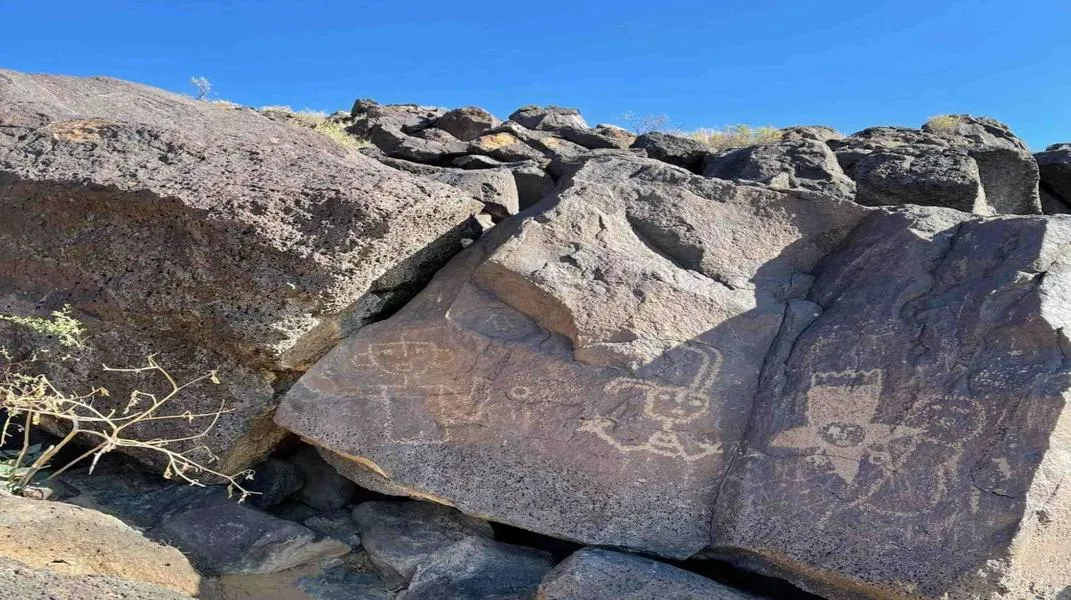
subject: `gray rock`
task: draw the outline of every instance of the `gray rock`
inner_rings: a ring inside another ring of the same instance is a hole
[[[401,128],[376,124],[364,136],[387,156],[412,161],[433,164],[448,163],[452,158],[470,153],[470,144],[451,137],[447,139],[448,133],[438,130],[441,135],[425,133],[433,130],[423,130],[413,135],[404,132]],[[356,134],[357,128],[350,131]]]
[[[0,312],[44,316],[68,303],[87,324],[94,343],[80,361],[54,366],[51,374],[58,385],[81,388],[89,378],[112,391],[111,399],[97,398],[98,408],[120,407],[137,383],[148,393],[167,389],[162,379],[100,372],[100,364],[134,368],[152,353],[181,383],[218,369],[220,386],[206,381],[174,399],[169,414],[211,414],[222,405],[227,409],[207,436],[175,443],[174,450],[187,451],[203,445],[222,459],[214,467],[233,472],[261,461],[283,434],[270,421],[279,375],[306,368],[340,337],[376,316],[383,307],[404,299],[459,247],[480,204],[449,186],[434,184],[386,168],[315,131],[275,122],[252,110],[237,110],[114,79],[29,75],[3,70],[0,79],[0,211]],[[208,417],[152,421],[139,430],[144,439],[188,438],[213,421]]]
[[[193,600],[194,596],[179,593],[160,586],[108,576],[58,573],[44,568],[35,569],[8,559],[0,558],[0,598],[24,600]]]
[[[649,157],[658,160],[684,168],[694,173],[702,172],[707,155],[711,153],[711,148],[702,142],[688,138],[659,132],[648,132],[636,138],[631,147],[644,149]]]
[[[515,163],[508,166],[513,176],[517,188],[519,209],[524,210],[534,205],[555,190],[555,180],[542,168],[536,162],[528,161],[523,163]]]
[[[245,487],[256,494],[250,496],[248,500],[253,506],[263,509],[279,504],[301,489],[304,484],[304,479],[299,469],[293,463],[277,459],[270,459],[259,464],[254,467],[254,478],[246,482]]]
[[[990,214],[976,162],[964,152],[953,150],[933,150],[916,156],[897,152],[872,152],[857,162],[852,172],[857,186],[857,203],[872,206],[910,204],[922,204],[945,207],[977,214]]]
[[[780,129],[782,141],[790,142],[806,140],[815,141],[825,143],[832,141],[844,139],[845,135],[834,129],[826,126],[792,126]]]
[[[986,220],[948,209],[912,207],[874,213],[815,271],[810,318],[787,330],[767,357],[745,450],[739,453],[714,510],[713,541],[731,557],[762,556],[810,590],[836,600],[872,597],[944,599],[1063,598],[1071,582],[1071,554],[1066,551],[1067,532],[1071,530],[1071,492],[1060,484],[1071,465],[1065,398],[1071,379],[1066,358],[1067,290],[1071,289],[1071,217],[1013,217]]]
[[[463,514],[452,508],[432,503],[404,501],[370,501],[358,505],[353,512],[353,517],[358,525],[364,549],[386,576],[405,582],[412,579],[419,566],[423,564],[434,554],[458,541],[470,537],[492,538],[492,530],[486,522]]]
[[[564,139],[589,149],[622,149],[627,148],[635,141],[636,136],[621,128],[603,125],[591,129],[576,127],[562,127],[556,131]]]
[[[514,175],[508,167],[472,169],[461,169],[438,167],[396,159],[385,158],[380,161],[390,166],[446,184],[465,191],[484,204],[485,211],[499,219],[515,214],[519,211],[518,193]]]
[[[323,460],[314,448],[307,446],[302,446],[291,459],[301,472],[305,483],[295,497],[299,501],[318,510],[329,510],[341,508],[350,502],[356,492],[356,486],[350,481],[343,477],[330,465]]]
[[[507,163],[482,155],[468,155],[453,159],[451,163],[454,166],[466,169],[484,169],[501,167]]]
[[[464,141],[472,141],[488,130],[499,125],[500,121],[484,109],[476,107],[464,107],[449,111],[436,121],[436,127],[448,132],[458,139]]]
[[[509,116],[509,120],[529,129],[535,130],[552,131],[567,127],[582,128],[587,128],[588,126],[577,109],[559,107],[555,106],[536,106],[532,105],[520,108]]]
[[[575,553],[549,573],[540,586],[536,600],[703,600],[758,600],[752,596],[701,576],[652,559],[605,549],[586,548]]]
[[[960,115],[952,119],[954,125],[941,128],[928,124],[920,130],[897,127],[879,127],[866,129],[842,140],[829,141],[846,173],[856,181],[862,201],[869,204],[901,204],[909,197],[908,203],[950,207],[960,210],[972,210],[978,214],[1037,214],[1042,211],[1037,190],[1038,166],[1023,142],[1014,136],[1007,127],[991,119]],[[863,160],[873,154],[879,155],[868,161]],[[904,188],[882,187],[903,184]]]
[[[412,134],[436,125],[438,119],[445,115],[447,111],[441,108],[407,104],[380,105],[373,100],[365,99],[356,100],[350,113],[353,123],[350,130],[357,136],[367,138],[375,127],[397,130],[403,133]]]
[[[708,155],[703,172],[704,176],[761,183],[776,189],[809,191],[852,200],[856,194],[855,183],[844,174],[834,153],[824,142],[790,135],[791,141],[751,146]]]
[[[741,439],[762,363],[786,313],[787,302],[807,292],[807,272],[845,237],[868,210],[842,199],[809,198],[697,176],[655,160],[611,154],[589,158],[562,190],[519,219],[506,220],[448,265],[419,297],[389,319],[364,330],[337,347],[289,391],[275,416],[281,425],[341,456],[344,474],[379,492],[435,498],[467,512],[555,537],[638,549],[683,559],[708,545],[712,503],[729,457]]]
[[[541,580],[552,567],[550,554],[538,550],[500,543],[478,537],[468,537],[436,552],[418,567],[408,588],[399,600],[533,600]]]
[[[314,600],[392,600],[395,596],[389,590],[387,585],[376,573],[353,569],[349,565],[343,564],[325,569],[319,573],[303,577],[297,581],[295,587]]]
[[[166,512],[151,531],[152,535],[180,549],[191,559],[201,572],[208,574],[248,574],[280,572],[300,565],[345,554],[351,550],[350,546],[334,539],[321,539],[311,530],[299,524],[277,518],[246,505],[231,501],[215,490],[210,491],[215,492],[189,501]]]
[[[1045,214],[1064,213],[1071,212],[1071,145],[1065,144],[1057,144],[1051,146],[1044,151],[1034,155],[1039,167],[1040,177],[1040,187],[1042,194],[1048,198],[1045,208]]]
[[[322,535],[336,539],[353,548],[360,546],[361,542],[358,532],[358,527],[351,515],[352,511],[345,509],[337,509],[316,514],[305,518],[301,524]]]
[[[534,160],[539,161],[545,161],[544,152],[529,145],[520,137],[516,133],[509,130],[504,130],[500,127],[481,136],[471,143],[471,152],[478,154],[484,154],[497,160],[509,162]]]

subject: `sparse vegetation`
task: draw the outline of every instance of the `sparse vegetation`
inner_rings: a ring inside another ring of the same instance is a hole
[[[637,115],[631,112],[627,112],[622,116],[622,120],[629,125],[633,132],[638,135],[653,132],[666,132],[672,129],[670,125],[670,120],[667,114],[643,115]]]
[[[85,348],[86,332],[81,323],[72,317],[69,307],[52,313],[52,319],[0,315],[0,319],[17,325],[42,341],[28,357],[16,361],[6,348],[0,348],[0,406],[3,412],[0,445],[12,438],[22,439],[17,448],[0,452],[0,486],[15,493],[35,482],[62,450],[77,440],[91,442],[88,450],[50,473],[44,480],[50,479],[91,457],[90,472],[102,456],[118,448],[132,448],[158,453],[166,459],[164,478],[181,480],[191,485],[203,485],[198,477],[212,476],[226,482],[230,493],[238,493],[239,501],[251,494],[239,483],[253,475],[249,471],[228,475],[214,470],[192,456],[196,452],[206,453],[214,463],[215,458],[204,445],[182,452],[172,449],[176,444],[194,441],[207,435],[226,411],[224,406],[206,414],[176,413],[170,410],[172,401],[189,388],[204,381],[220,384],[214,370],[184,383],[177,382],[151,355],[144,366],[133,368],[112,368],[102,364],[102,371],[152,376],[166,383],[163,394],[155,394],[134,389],[120,406],[102,407],[98,401],[111,395],[105,387],[97,387],[84,394],[60,389],[42,372],[46,361],[79,360],[74,354]],[[192,422],[199,418],[211,419],[207,426],[186,436],[164,439],[140,440],[131,431],[140,424],[169,420]],[[61,440],[46,447],[31,443],[33,429],[46,420],[58,424],[67,432]]]
[[[701,129],[685,134],[686,136],[703,142],[715,149],[721,150],[761,144],[773,143],[781,140],[781,133],[778,128],[765,126],[755,127],[743,124],[739,124],[717,129]]]
[[[957,115],[939,115],[929,118],[925,125],[928,129],[938,132],[945,132],[953,130],[961,121],[961,117]]]
[[[201,100],[205,100],[211,90],[212,86],[208,79],[202,76],[191,77],[191,82],[197,89],[197,93],[194,99]]]
[[[301,125],[314,130],[330,138],[339,144],[354,149],[358,149],[371,146],[370,142],[356,137],[347,132],[345,122],[322,111],[307,109],[296,111],[289,106],[281,105],[275,106],[264,106],[259,109],[263,112],[276,112],[285,113],[294,119]]]

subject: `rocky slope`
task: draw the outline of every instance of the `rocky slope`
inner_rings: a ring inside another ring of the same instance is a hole
[[[285,114],[198,102],[116,80],[29,76],[0,71],[0,205],[11,218],[0,223],[2,312],[40,315],[69,303],[93,331],[91,355],[50,375],[76,382],[90,364],[156,352],[183,376],[219,366],[223,385],[183,398],[179,408],[200,415],[223,403],[231,407],[205,444],[232,470],[262,460],[290,430],[316,446],[260,464],[255,506],[227,504],[217,491],[129,489],[134,476],[74,477],[71,501],[107,511],[182,549],[201,573],[224,578],[268,575],[327,560],[319,574],[293,578],[303,594],[356,585],[372,597],[435,598],[748,597],[761,592],[733,590],[662,561],[718,558],[834,599],[1064,598],[1071,588],[1070,436],[1065,402],[1071,365],[1066,358],[1071,231],[1068,148],[1058,145],[1036,156],[1001,122],[963,115],[915,129],[878,126],[846,137],[825,127],[788,127],[774,143],[718,151],[690,138],[588,125],[575,109],[524,106],[504,121],[474,106],[452,110],[360,100],[325,122],[366,146],[358,151]],[[483,519],[590,547],[568,558],[504,543]],[[455,506],[354,500],[361,489]],[[178,435],[158,424],[147,436]]]

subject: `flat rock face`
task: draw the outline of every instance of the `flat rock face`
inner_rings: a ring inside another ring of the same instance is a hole
[[[777,345],[768,357],[747,440],[747,451],[740,453],[714,510],[713,545],[731,553],[742,550],[809,581],[810,589],[834,599],[858,598],[864,591],[880,598],[1062,598],[1071,584],[1071,496],[1065,482],[1071,466],[1071,430],[1065,404],[1070,383],[1067,338],[1071,218],[1022,217],[981,220],[955,211],[912,208],[872,215],[816,271],[811,319],[804,332]]]
[[[469,537],[440,550],[419,567],[402,598],[408,600],[532,600],[543,577],[551,568],[551,557],[546,552],[497,542],[478,537]]]
[[[116,588],[136,587],[135,582],[169,589],[173,595],[160,594],[161,598],[176,596],[195,596],[200,588],[201,578],[180,551],[148,539],[139,531],[113,517],[90,509],[53,502],[33,500],[9,496],[0,496],[0,590],[3,590],[3,572],[8,560],[23,564],[27,570],[40,569],[56,573],[55,579],[68,582],[74,587],[83,585],[62,576],[105,576],[124,583]],[[37,596],[9,595],[3,598],[31,598]],[[93,585],[86,583],[84,588],[92,589]],[[38,577],[25,574],[26,579]],[[101,589],[109,587],[102,582]]]
[[[339,345],[289,392],[276,417],[281,425],[350,460],[351,472],[361,484],[390,493],[409,493],[453,503],[463,510],[544,533],[591,543],[625,546],[686,558],[708,544],[712,504],[730,457],[742,438],[762,363],[791,300],[806,293],[810,271],[867,212],[850,202],[808,198],[702,178],[656,161],[617,156],[594,157],[573,176],[567,190],[538,213],[518,222],[503,224],[445,268],[420,296],[387,322],[368,327]]]
[[[250,465],[275,442],[256,426],[268,426],[273,400],[272,380],[304,369],[344,333],[360,326],[389,303],[405,296],[459,248],[470,215],[480,211],[480,203],[455,189],[390,170],[312,130],[277,123],[251,110],[230,108],[112,79],[40,76],[0,71],[0,235],[0,311],[45,314],[68,303],[93,324],[92,332],[117,336],[97,343],[92,363],[134,367],[155,350],[177,378],[188,379],[216,368],[230,385],[184,398],[179,412],[206,413],[228,400],[240,406],[219,421],[219,435],[204,440],[229,469]],[[182,437],[161,424],[149,436]]]
[[[0,597],[24,600],[193,600],[194,596],[178,593],[166,588],[150,584],[118,578],[113,576],[72,575],[41,568],[37,569],[0,557]]]
[[[539,588],[536,600],[756,600],[753,596],[727,587],[696,574],[645,557],[597,548],[586,548],[575,553],[548,574]]]

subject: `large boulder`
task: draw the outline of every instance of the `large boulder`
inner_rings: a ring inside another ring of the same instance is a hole
[[[478,537],[468,537],[438,551],[419,567],[402,598],[402,600],[533,600],[541,581],[552,566],[550,555],[543,551],[496,542]]]
[[[493,115],[487,111],[478,107],[465,107],[448,111],[435,121],[435,127],[445,131],[462,141],[472,141],[488,130],[499,125],[500,121]]]
[[[636,138],[630,147],[644,149],[649,157],[655,159],[684,168],[694,173],[699,173],[703,171],[705,159],[713,152],[709,146],[701,141],[681,136],[658,132],[648,132]]]
[[[845,175],[838,162],[836,156],[824,141],[804,138],[802,128],[796,128],[789,140],[771,144],[754,145],[709,155],[705,161],[703,174],[708,177],[760,183],[778,189],[807,191],[852,200],[856,194],[855,183]]]
[[[473,169],[440,167],[385,157],[379,160],[383,163],[403,171],[422,176],[461,189],[483,203],[485,211],[497,218],[504,218],[519,211],[519,200],[517,186],[513,172],[504,164],[498,167]],[[471,164],[470,160],[462,164]]]
[[[1038,192],[1038,166],[1026,145],[1003,124],[989,118],[954,115],[932,120],[920,129],[897,127],[877,127],[866,129],[841,140],[833,139],[826,141],[836,152],[845,172],[856,181],[860,202],[869,205],[915,204],[941,206],[983,215],[1002,214],[1040,214],[1041,208]]]
[[[41,569],[72,576],[106,576],[128,581],[156,585],[184,595],[195,596],[200,589],[201,578],[180,551],[146,538],[143,533],[114,517],[91,509],[59,503],[0,495],[0,560],[17,561],[28,568]],[[0,597],[21,599],[25,596],[5,595]]]
[[[609,154],[590,158],[535,215],[504,223],[448,265],[420,296],[387,321],[363,329],[334,349],[287,394],[276,417],[280,424],[336,454],[334,465],[367,488],[454,503],[461,510],[543,533],[594,544],[623,546],[684,558],[708,545],[712,503],[733,451],[742,438],[763,360],[793,300],[806,294],[810,271],[869,210],[847,201],[808,197],[703,178],[654,160]]]
[[[529,105],[518,109],[509,116],[509,120],[529,129],[536,130],[553,131],[563,128],[581,128],[586,129],[588,125],[577,109],[552,106],[541,106]]]
[[[195,596],[177,592],[164,587],[114,576],[94,575],[72,575],[43,568],[35,568],[4,558],[0,558],[0,598],[26,600],[193,600]]]
[[[1066,484],[1071,468],[1071,416],[1066,404],[1071,386],[1067,330],[1071,318],[1066,297],[1071,287],[1071,217],[978,218],[953,210],[915,207],[874,213],[815,271],[816,279],[795,334],[783,336],[768,355],[744,450],[739,451],[714,512],[713,545],[733,560],[757,556],[774,573],[788,573],[813,591],[837,600],[863,597],[947,599],[1065,598],[1071,581],[1071,491]]]
[[[540,585],[536,600],[755,600],[754,596],[733,589],[701,576],[649,558],[598,548],[586,548],[575,553],[554,568]]]
[[[463,192],[389,169],[316,131],[275,122],[252,110],[201,102],[159,90],[111,79],[40,76],[0,71],[0,246],[0,312],[43,315],[68,303],[91,328],[90,353],[57,379],[82,389],[92,380],[112,390],[116,407],[135,385],[127,374],[98,373],[101,362],[114,367],[139,367],[150,353],[181,383],[216,370],[223,385],[202,384],[173,399],[171,413],[209,416],[148,422],[136,433],[145,439],[187,438],[207,425],[221,405],[226,409],[209,436],[176,442],[179,452],[202,445],[220,458],[217,468],[235,470],[258,462],[281,435],[269,420],[275,394],[340,338],[411,295],[471,234],[470,217],[481,204]],[[152,393],[166,387],[162,380],[134,377]]]

